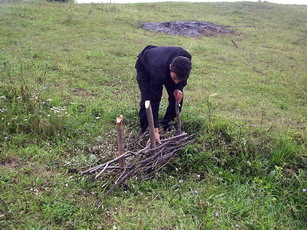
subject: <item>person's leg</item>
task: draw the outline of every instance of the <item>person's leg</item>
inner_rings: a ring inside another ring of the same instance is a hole
[[[165,131],[169,129],[170,127],[170,122],[174,121],[174,119],[176,116],[175,104],[176,102],[175,98],[173,94],[174,93],[174,89],[169,87],[165,86],[166,89],[168,94],[168,101],[169,103],[165,114],[163,119],[160,122],[161,126],[163,127]],[[183,102],[183,99],[180,103],[181,107],[180,105],[179,111],[181,111]]]
[[[141,130],[140,132],[143,133],[145,132],[148,126],[148,124],[145,106],[145,101],[149,99],[150,97],[150,85],[148,84],[149,80],[149,77],[146,72],[142,69],[137,69],[137,80],[139,87],[141,95],[140,106],[139,115]]]
[[[148,122],[146,110],[145,105],[145,101],[149,99],[141,99],[140,106],[139,116],[140,120],[140,124],[141,128],[140,132],[143,133],[145,132],[148,126]],[[151,102],[151,106],[153,113],[154,121],[154,125],[156,129],[158,126],[158,113],[160,102],[161,101],[154,100],[150,100]]]
[[[152,92],[150,85],[150,78],[146,71],[142,68],[138,68],[137,71],[137,79],[139,87],[141,94],[140,108],[139,112],[140,124],[141,128],[140,132],[143,133],[145,132],[148,126],[148,121],[146,112],[145,103],[146,100],[150,100],[155,124],[155,127],[158,127],[158,114],[161,97],[162,96],[162,92]]]

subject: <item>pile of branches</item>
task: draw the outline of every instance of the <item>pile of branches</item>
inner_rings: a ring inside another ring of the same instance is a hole
[[[169,163],[180,150],[187,145],[193,142],[192,135],[187,135],[189,134],[183,132],[181,134],[168,138],[161,140],[161,144],[153,148],[149,145],[142,149],[136,152],[131,151],[127,151],[115,158],[104,163],[88,169],[82,172],[82,175],[89,174],[96,174],[95,179],[99,177],[108,172],[114,173],[118,175],[114,183],[106,193],[107,196],[115,189],[126,181],[130,178],[135,176],[146,179],[152,178],[153,176]],[[124,167],[121,162],[125,162]]]

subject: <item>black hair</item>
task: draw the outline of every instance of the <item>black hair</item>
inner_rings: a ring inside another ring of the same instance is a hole
[[[170,69],[172,73],[173,72],[176,73],[177,76],[179,80],[184,80],[188,79],[190,72],[192,68],[192,65],[190,59],[186,57],[182,56],[178,56],[172,60]]]

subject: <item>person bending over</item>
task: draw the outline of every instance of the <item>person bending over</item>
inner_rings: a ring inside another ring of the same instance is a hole
[[[148,123],[145,106],[145,101],[150,100],[152,109],[154,122],[155,140],[160,144],[159,123],[166,132],[170,126],[170,122],[173,121],[176,116],[175,106],[175,102],[180,103],[182,109],[183,95],[183,89],[187,84],[187,80],[190,74],[191,68],[192,70],[191,56],[187,51],[179,47],[158,47],[149,45],[144,48],[139,55],[135,66],[137,73],[137,80],[141,94],[140,109],[139,114],[141,130],[141,134],[145,132],[148,126]],[[162,95],[163,87],[164,86],[168,94],[168,101],[169,103],[163,119],[159,122],[158,117],[159,107]]]

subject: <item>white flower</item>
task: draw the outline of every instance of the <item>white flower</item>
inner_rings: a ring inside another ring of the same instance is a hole
[[[307,189],[304,189],[301,191],[306,192],[307,192]]]
[[[0,99],[6,99],[6,96],[0,96]]]
[[[219,212],[216,212],[215,215],[215,217],[219,217]]]
[[[182,179],[180,180],[179,181],[180,184],[184,182],[183,181]]]

